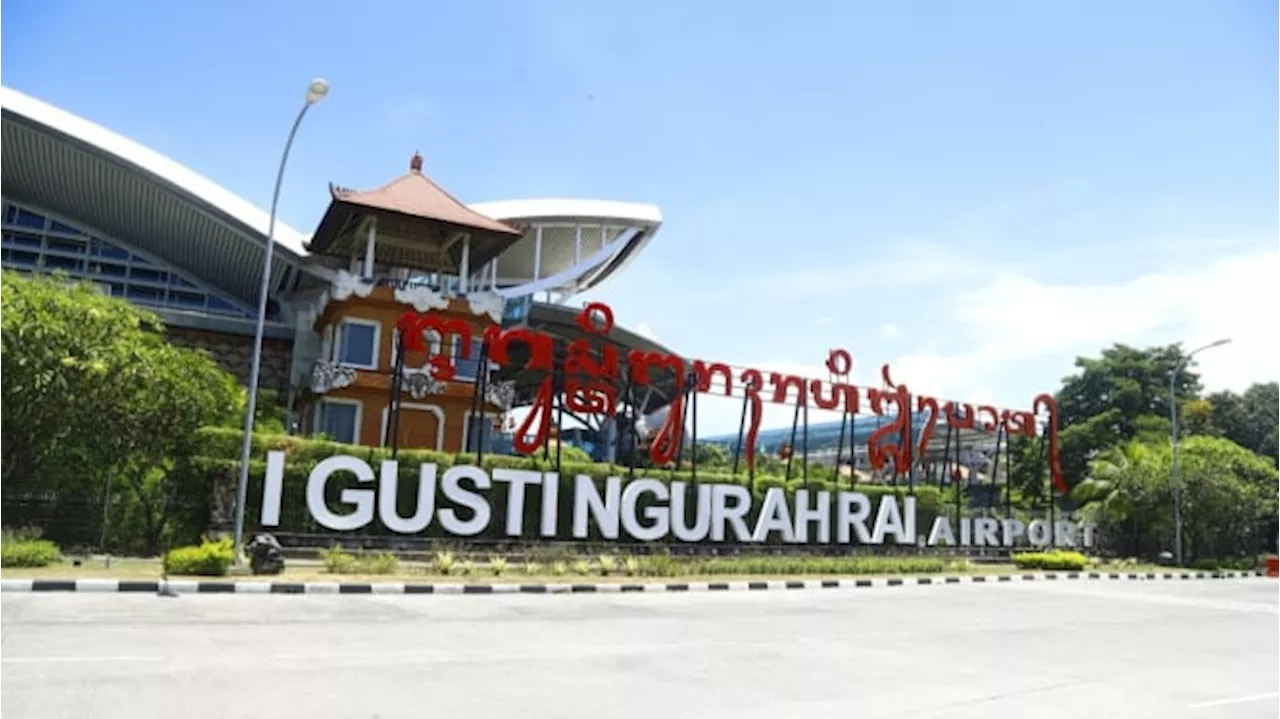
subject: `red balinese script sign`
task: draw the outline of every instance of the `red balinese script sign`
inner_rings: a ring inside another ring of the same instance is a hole
[[[870,412],[878,416],[892,416],[892,421],[877,428],[867,441],[870,466],[880,470],[891,463],[894,474],[906,474],[915,456],[923,455],[942,412],[949,427],[1035,437],[1037,413],[1048,411],[1047,441],[1050,473],[1055,487],[1061,492],[1068,490],[1061,474],[1056,400],[1048,393],[1035,396],[1031,411],[1002,409],[911,395],[906,385],[893,382],[888,364],[880,369],[885,388],[859,388],[849,383],[854,360],[847,350],[831,350],[825,365],[833,378],[827,381],[747,368],[737,372],[728,363],[693,360],[690,364],[677,355],[631,349],[624,358],[630,385],[639,389],[658,381],[662,369],[672,374],[676,390],[665,421],[649,445],[652,462],[661,465],[675,461],[682,439],[686,390],[709,394],[722,389],[724,396],[734,396],[736,381],[751,413],[744,448],[747,467],[754,467],[756,442],[765,402],[805,405],[857,415],[861,411],[860,398],[865,394]],[[518,453],[529,455],[546,445],[550,434],[555,386],[554,337],[531,329],[490,327],[482,334],[489,360],[507,369],[543,372],[530,412],[514,433],[513,446]],[[596,348],[587,338],[569,342],[562,368],[564,407],[574,412],[612,417],[617,412],[620,361],[624,361],[615,345],[604,341]],[[432,353],[423,336],[428,329],[440,335],[439,347],[448,347],[447,334],[460,334],[462,357],[469,357],[471,330],[463,321],[407,311],[396,322],[408,351]],[[590,336],[607,337],[615,322],[610,306],[591,302],[576,316],[577,325]],[[428,362],[433,378],[448,382],[456,373],[452,358],[446,353],[431,355]],[[913,443],[909,422],[913,412],[926,416],[921,434]],[[528,350],[522,366],[513,367],[512,343],[523,344]]]

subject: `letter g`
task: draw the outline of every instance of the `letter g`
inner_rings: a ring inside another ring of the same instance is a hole
[[[372,521],[374,514],[374,489],[345,488],[340,492],[340,503],[355,505],[355,511],[343,516],[330,510],[325,500],[325,491],[328,481],[334,473],[345,471],[353,473],[359,483],[372,483],[376,477],[372,469],[366,462],[352,456],[340,455],[325,459],[315,466],[309,476],[306,489],[306,499],[309,512],[320,525],[335,531],[354,530],[364,527]]]

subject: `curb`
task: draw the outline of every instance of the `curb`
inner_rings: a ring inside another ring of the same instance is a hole
[[[0,592],[159,593],[163,587],[171,592],[186,594],[442,594],[544,594],[776,590],[841,589],[926,585],[975,584],[1065,580],[1126,581],[1159,581],[1250,578],[1266,576],[1264,571],[1246,572],[1175,572],[1118,573],[1090,572],[1040,573],[807,580],[768,580],[725,582],[625,583],[477,584],[331,583],[238,582],[185,580],[141,581],[98,579],[59,580],[49,579],[0,579]]]

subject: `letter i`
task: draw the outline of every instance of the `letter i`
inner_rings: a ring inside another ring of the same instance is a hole
[[[267,464],[263,488],[263,495],[261,509],[261,526],[278,526],[282,492],[282,488],[285,454],[281,451],[269,451],[267,459]]]
[[[543,476],[543,483],[541,495],[541,536],[546,537],[555,537],[557,532],[558,496],[559,474],[554,472],[546,472]]]
[[[959,519],[960,529],[960,539],[959,546],[970,546],[971,542],[971,535],[972,519],[963,517]]]

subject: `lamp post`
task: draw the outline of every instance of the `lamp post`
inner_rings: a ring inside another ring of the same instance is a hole
[[[1172,456],[1171,483],[1174,505],[1175,537],[1175,562],[1180,568],[1183,564],[1182,513],[1179,479],[1179,456],[1178,452],[1179,438],[1179,430],[1176,391],[1177,378],[1182,368],[1189,363],[1193,356],[1201,351],[1225,345],[1231,342],[1229,338],[1216,341],[1188,352],[1175,367],[1170,376],[1170,404],[1172,431]]]
[[[278,202],[283,177],[291,146],[299,126],[308,109],[326,96],[329,89],[327,81],[318,77],[308,85],[304,102],[290,130],[281,158],[274,187],[265,248],[254,342],[248,386],[248,395],[241,453],[234,526],[234,548],[236,566],[242,566],[243,527],[247,494],[249,459],[251,451],[264,330],[271,274],[271,265],[274,243],[274,233]]]

